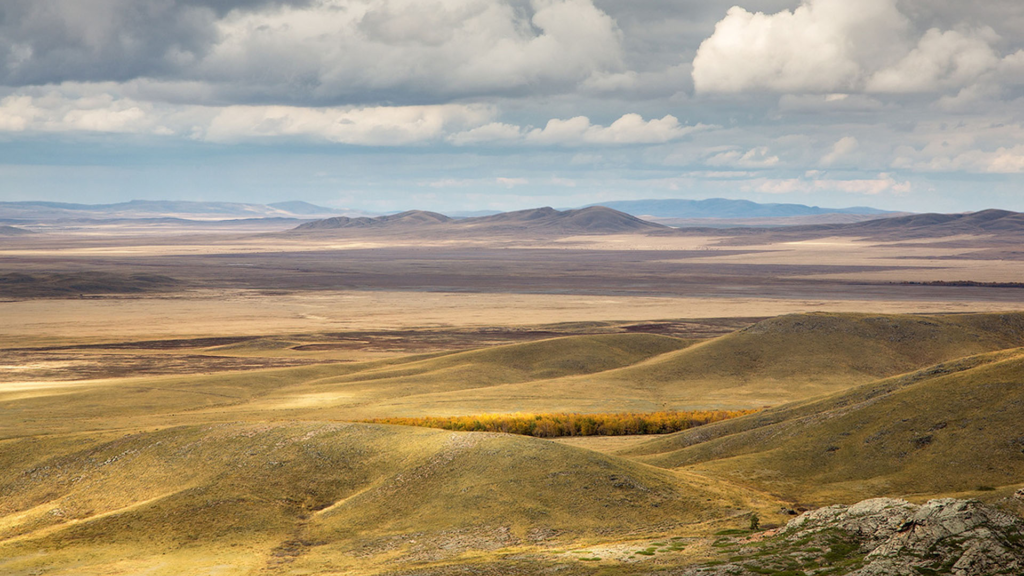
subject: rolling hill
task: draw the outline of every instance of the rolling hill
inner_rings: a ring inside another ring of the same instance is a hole
[[[0,405],[8,417],[0,421],[0,438],[44,431],[66,431],[85,425],[94,430],[148,423],[154,425],[275,419],[345,420],[400,416],[439,416],[523,412],[573,412],[586,413],[762,407],[813,398],[965,356],[1024,346],[1024,314],[998,314],[915,316],[822,313],[786,316],[764,321],[729,335],[699,342],[642,333],[573,336],[452,353],[401,357],[382,361],[274,368],[220,374],[156,375],[31,387],[0,393]],[[51,398],[59,393],[62,403],[55,409]]]
[[[519,211],[459,220],[456,225],[463,229],[487,229],[507,231],[577,233],[618,233],[643,231],[666,230],[664,226],[643,220],[623,212],[602,206],[594,206],[575,210],[559,211],[549,207]]]
[[[653,411],[671,409],[757,408],[818,396],[967,355],[1024,345],[1024,314],[935,315],[929,316],[814,313],[783,316],[763,321],[740,331],[619,368],[588,375],[577,375],[469,389],[428,391],[400,396],[374,409],[399,415],[449,415],[464,413],[524,411],[529,412],[558,411],[600,412],[617,411]]]
[[[787,509],[893,495],[918,500],[941,495],[978,496],[991,500],[1011,495],[1024,477],[1024,314],[891,315],[814,313],[774,317],[733,333],[699,342],[640,332],[571,336],[457,352],[423,354],[371,361],[188,375],[138,376],[57,382],[6,382],[0,386],[0,572],[13,575],[146,574],[431,574],[490,573],[638,574],[742,556],[751,512],[772,523],[783,521]],[[759,406],[776,405],[755,414],[631,444],[604,444],[610,454],[535,438],[346,422],[367,416],[467,414],[541,409],[586,412],[717,406]],[[261,350],[219,340],[208,342],[210,354],[253,354]],[[737,542],[726,546],[716,533],[725,527]],[[289,351],[294,343],[283,337],[273,352]]]
[[[397,231],[415,231],[428,226],[431,233],[471,235],[476,234],[559,234],[563,235],[584,234],[606,234],[671,230],[662,225],[646,221],[622,212],[603,207],[591,207],[575,210],[561,211],[548,207],[483,216],[455,219],[433,212],[411,211],[394,215],[371,218],[333,218],[306,223],[293,230],[297,232],[346,229]]]
[[[391,215],[372,217],[336,217],[305,223],[294,229],[298,231],[308,231],[346,229],[352,228],[359,229],[387,228],[432,225],[441,224],[451,221],[447,216],[433,212],[414,210]]]
[[[0,572],[25,575],[44,566],[48,574],[119,573],[192,574],[219,565],[219,574],[316,573],[372,574],[403,566],[469,558],[478,561],[497,548],[509,551],[562,546],[584,539],[612,540],[635,535],[663,534],[710,521],[724,520],[756,510],[769,513],[771,501],[736,488],[717,486],[614,457],[536,439],[496,434],[447,432],[403,427],[314,422],[179,427],[107,438],[76,436],[8,441],[5,453],[20,452],[23,457],[0,468]]]
[[[1024,213],[991,209],[972,213],[948,214],[933,213],[886,217],[861,222],[768,228],[741,228],[711,231],[697,228],[687,231],[692,234],[713,233],[717,235],[734,236],[732,243],[759,242],[779,242],[796,241],[833,236],[869,238],[880,241],[896,241],[929,238],[943,238],[961,235],[980,236],[991,236],[994,241],[1017,242],[1024,233]]]
[[[642,461],[667,468],[679,468],[730,479],[770,491],[788,499],[815,504],[856,501],[865,497],[991,491],[1007,485],[1011,492],[1024,478],[1024,436],[1019,425],[1024,419],[1024,350],[1014,349],[953,360],[912,373],[867,384],[825,398],[782,406],[753,415],[667,436],[633,447],[628,453]]]
[[[380,405],[397,398],[415,398],[425,394],[463,391],[618,368],[689,345],[688,341],[650,334],[612,334],[568,337],[447,354],[416,356],[356,364],[328,364],[227,373],[136,377],[75,382],[5,390],[0,386],[0,406],[5,417],[0,419],[0,438],[50,431],[95,430],[150,424],[213,422],[283,418],[345,420],[402,414],[384,412]],[[60,406],[52,405],[55,393],[61,396]],[[509,403],[499,406],[497,411],[508,411]],[[447,408],[461,410],[456,402]]]

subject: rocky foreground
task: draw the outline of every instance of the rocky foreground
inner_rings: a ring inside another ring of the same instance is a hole
[[[926,576],[944,574],[959,576],[1024,575],[1024,520],[970,500],[937,499],[918,506],[899,499],[879,498],[864,501],[849,507],[836,505],[804,513],[780,529],[742,538],[721,537],[715,545],[730,554],[729,562],[686,570],[687,576],[747,576],[773,574],[779,576],[818,575],[881,576]]]

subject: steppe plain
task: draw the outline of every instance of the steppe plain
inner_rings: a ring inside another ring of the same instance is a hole
[[[943,227],[943,223],[813,226],[775,232],[612,227],[603,213],[596,227],[510,225],[474,230],[441,223],[292,231],[276,225],[157,227],[125,222],[0,237],[0,571],[6,574],[584,574],[683,573],[738,557],[723,534],[752,538],[751,514],[767,528],[784,524],[797,511],[888,495],[917,502],[948,496],[976,498],[1017,515],[1023,510],[1014,492],[1024,485],[1024,313],[1022,232]],[[669,435],[551,439],[361,423],[371,418],[554,412],[642,412],[703,409],[760,409],[754,414]]]

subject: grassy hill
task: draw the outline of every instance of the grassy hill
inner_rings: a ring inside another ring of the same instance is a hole
[[[559,571],[568,548],[599,545],[625,558],[661,539],[660,549],[682,550],[669,539],[741,526],[753,510],[767,522],[778,523],[783,499],[808,504],[850,502],[877,495],[1006,494],[1024,479],[1024,314],[915,315],[803,314],[772,319],[703,343],[644,333],[573,336],[452,353],[436,353],[374,361],[204,374],[149,376],[66,382],[6,382],[0,385],[0,574],[375,574],[501,566],[529,557]],[[527,437],[343,422],[373,416],[466,414],[523,410],[594,412],[776,404],[775,408],[637,444],[614,455]],[[574,559],[567,573],[597,573],[607,567]],[[625,562],[622,573],[648,569]],[[692,554],[716,553],[710,543]]]
[[[393,415],[376,406],[396,398],[412,399],[435,391],[457,391],[576,374],[586,374],[621,367],[689,345],[689,341],[649,334],[611,334],[591,336],[575,336],[448,354],[434,354],[363,363],[320,365],[216,374],[152,376],[59,383],[32,383],[20,386],[0,385],[0,438],[50,432],[68,432],[152,425],[157,426],[218,421],[281,419],[345,419]]]
[[[6,412],[0,420],[0,437],[50,431],[69,431],[130,426],[275,419],[344,420],[402,416],[437,416],[524,412],[648,412],[672,410],[758,408],[821,396],[958,357],[1024,345],[1024,314],[980,314],[917,316],[850,314],[806,314],[778,317],[703,343],[641,333],[574,336],[453,353],[413,356],[372,362],[332,364],[217,374],[153,376],[27,386],[10,391],[0,388],[0,405]],[[60,395],[61,404],[54,406],[53,396]]]
[[[783,406],[765,412],[659,438],[627,450],[628,455],[658,466],[683,469],[741,482],[794,500],[816,504],[847,502],[880,495],[932,495],[1016,487],[1024,478],[1024,428],[1024,350],[1017,349],[985,354],[944,363],[912,373],[864,385],[822,399]]]
[[[488,433],[461,433],[395,426],[311,422],[232,424],[179,427],[116,437],[61,437],[7,440],[4,453],[24,455],[0,468],[0,573],[29,574],[45,566],[48,574],[146,573],[153,574],[192,574],[220,565],[220,574],[353,572],[373,573],[405,564],[475,558],[499,548],[516,550],[661,533],[770,508],[772,502],[735,488],[688,481],[684,476],[617,458],[536,439]]]
[[[789,315],[767,320],[731,334],[616,370],[610,370],[591,377],[578,377],[517,387],[520,394],[529,389],[586,389],[591,396],[626,400],[623,395],[650,399],[650,409],[685,409],[762,407],[817,396],[963,356],[1024,345],[1024,314],[932,315],[928,316],[814,313]]]
[[[539,381],[543,382],[572,375],[589,375],[623,367],[690,346],[692,341],[650,334],[608,334],[558,338],[529,343],[495,347],[426,358],[397,365],[386,365],[337,376],[300,382],[266,395],[251,403],[237,406],[236,411],[249,413],[273,410],[280,418],[337,419],[416,415],[469,414],[484,412],[513,412],[521,410],[514,397],[501,396],[497,402],[482,409],[471,400],[491,389],[502,391],[508,386]],[[431,399],[444,398],[442,407]],[[574,409],[583,410],[582,403]]]

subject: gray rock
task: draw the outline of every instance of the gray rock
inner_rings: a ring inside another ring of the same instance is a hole
[[[923,574],[939,573],[959,576],[1024,575],[1024,521],[1017,517],[991,508],[972,500],[936,499],[919,506],[897,499],[879,498],[863,501],[850,507],[835,505],[804,513],[790,522],[774,536],[762,540],[747,558],[723,565],[694,569],[686,574],[726,574],[747,576],[777,570],[791,570],[796,566],[808,576],[821,573],[855,576],[919,576]]]

